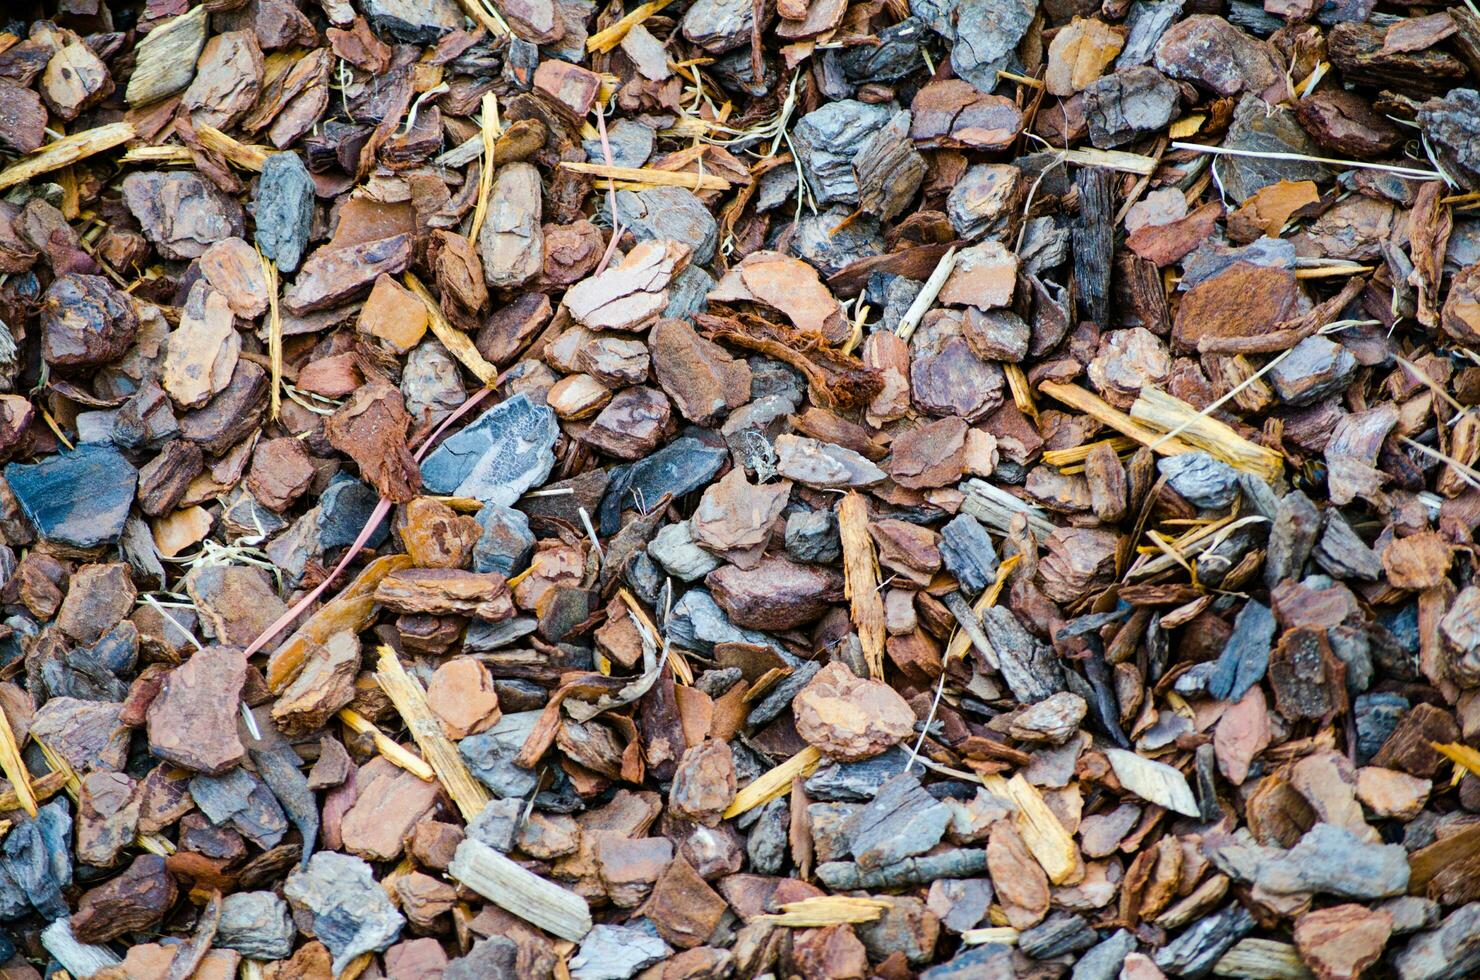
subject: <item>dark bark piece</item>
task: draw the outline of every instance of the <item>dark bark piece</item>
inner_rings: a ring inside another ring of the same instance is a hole
[[[1072,229],[1072,242],[1076,296],[1086,318],[1102,327],[1108,325],[1112,283],[1113,228],[1110,223],[1114,210],[1114,177],[1110,171],[1099,168],[1083,168],[1075,174],[1075,186],[1079,189],[1080,214]]]
[[[84,893],[79,900],[77,910],[71,917],[71,929],[78,941],[93,944],[105,942],[130,932],[145,931],[160,921],[175,901],[177,890],[173,876],[166,870],[165,860],[157,855],[143,854],[138,856],[122,874]]]
[[[103,276],[71,274],[56,279],[47,290],[42,315],[42,355],[48,363],[59,368],[91,367],[111,363],[121,357],[133,341],[138,327],[138,317],[131,298],[118,290]]]
[[[4,79],[0,79],[0,145],[18,153],[28,153],[41,147],[46,140],[45,128],[47,121],[47,115],[40,98],[35,92]]]
[[[1455,86],[1468,75],[1465,65],[1447,52],[1434,49],[1417,52],[1390,52],[1383,48],[1384,32],[1379,28],[1359,23],[1341,23],[1333,27],[1327,38],[1329,57],[1348,82],[1383,88],[1394,88],[1409,92],[1438,95]]]
[[[1354,93],[1328,87],[1302,99],[1296,105],[1296,118],[1323,148],[1353,159],[1366,159],[1389,152],[1402,138],[1400,132],[1384,117],[1373,110],[1367,101]]]
[[[243,359],[238,362],[227,387],[204,405],[181,416],[179,423],[181,437],[197,444],[209,455],[222,455],[257,429],[267,409],[269,380],[267,372],[253,361]]]
[[[1346,708],[1346,667],[1333,653],[1324,630],[1301,627],[1285,632],[1269,659],[1268,673],[1275,695],[1276,708],[1287,719],[1328,719]]]

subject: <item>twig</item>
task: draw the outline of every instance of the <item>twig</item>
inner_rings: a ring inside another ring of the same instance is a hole
[[[276,420],[280,414],[283,365],[283,329],[279,304],[279,278],[275,262],[262,255],[259,247],[258,252],[266,281],[269,301],[268,342],[271,375],[269,420]]]
[[[907,342],[933,304],[948,278],[954,270],[957,260],[957,250],[953,245],[942,257],[902,318],[896,330],[899,337]]]
[[[470,772],[458,752],[456,745],[448,739],[437,716],[432,712],[421,684],[406,671],[390,646],[381,646],[376,671],[377,683],[389,698],[440,781],[466,821],[471,822],[491,799],[487,790]]]
[[[1264,159],[1319,163],[1337,167],[1379,170],[1414,179],[1433,180],[1444,179],[1440,172],[1381,164],[1321,157],[1296,153],[1255,151],[1175,141],[1170,145],[1176,149],[1209,154]]]
[[[339,710],[338,717],[346,726],[357,733],[370,735],[375,744],[377,751],[389,761],[425,781],[430,782],[435,780],[436,775],[433,769],[423,760],[384,734],[370,721],[350,708]]]

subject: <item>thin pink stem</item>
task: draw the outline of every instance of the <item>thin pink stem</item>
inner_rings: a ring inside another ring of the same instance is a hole
[[[611,236],[603,256],[592,275],[599,274],[606,269],[614,254],[621,231],[618,221],[615,181],[609,182],[608,193],[612,227]],[[606,165],[615,166],[604,119],[604,108],[598,99],[595,109],[597,118],[600,141]]]

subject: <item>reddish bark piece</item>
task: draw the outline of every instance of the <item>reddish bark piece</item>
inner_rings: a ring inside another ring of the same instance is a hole
[[[957,417],[948,417],[914,427],[893,442],[889,472],[894,481],[901,486],[918,489],[942,486],[958,482],[963,474],[968,427],[965,421]]]
[[[403,397],[399,391],[385,384],[370,384],[360,389],[326,421],[325,432],[331,445],[350,456],[360,466],[363,477],[391,502],[404,503],[416,496],[421,487],[420,471],[406,444],[411,421],[405,410]]]
[[[637,331],[644,328],[654,321],[669,304],[668,287],[673,278],[687,267],[691,252],[689,245],[673,241],[655,240],[641,243],[629,253],[620,264],[577,283],[566,292],[564,305],[576,322],[593,330]]]
[[[1424,531],[1393,541],[1382,553],[1383,566],[1391,585],[1396,588],[1420,591],[1436,586],[1445,579],[1453,557],[1452,546],[1439,535],[1431,531]]]
[[[406,270],[412,258],[413,242],[410,235],[397,235],[386,238],[340,246],[331,243],[316,250],[305,260],[293,283],[283,294],[283,307],[287,313],[301,315],[334,307],[364,294],[382,274],[396,275]]]
[[[382,579],[374,593],[376,601],[397,612],[465,615],[491,622],[501,621],[513,615],[513,605],[507,583],[503,576],[496,573],[477,573],[455,569],[407,569],[394,572]]]
[[[759,251],[746,256],[709,294],[710,301],[731,302],[755,302],[782,312],[800,331],[821,336],[830,344],[841,343],[847,336],[849,325],[840,305],[821,281],[815,268],[801,260],[775,252]]]
[[[967,248],[958,253],[956,265],[940,291],[939,298],[941,303],[951,305],[969,305],[984,310],[1011,304],[1015,287],[1018,264],[1017,256],[999,242],[989,241]]]
[[[497,722],[501,716],[496,690],[486,668],[475,659],[460,656],[442,664],[433,675],[427,689],[428,705],[441,722],[449,738],[459,740],[487,729]]]
[[[984,94],[960,78],[929,82],[916,94],[911,104],[912,118],[911,137],[918,145],[945,148],[967,148],[988,151],[1005,149],[1015,141],[1023,126],[1023,113],[1017,105],[1004,96]]]
[[[590,70],[555,59],[543,60],[534,73],[533,80],[535,88],[548,94],[566,105],[578,116],[583,117],[589,113],[601,84],[601,77]]]
[[[1269,331],[1300,314],[1301,291],[1292,271],[1237,262],[1222,273],[1195,286],[1184,295],[1178,308],[1172,336],[1181,345],[1194,349],[1203,338],[1253,337]]]
[[[402,512],[404,523],[399,532],[402,543],[415,565],[421,568],[459,568],[467,564],[483,530],[476,518],[458,514],[441,501],[426,497],[417,497],[406,504]]]
[[[1185,217],[1165,224],[1143,226],[1127,238],[1126,244],[1134,252],[1159,267],[1164,267],[1181,259],[1208,239],[1223,216],[1222,204],[1214,201],[1200,207]]]
[[[395,765],[383,757],[377,756],[360,769],[357,778],[359,793],[357,801],[342,817],[341,832],[344,849],[370,861],[389,861],[398,858],[411,831],[436,807],[440,788],[436,781],[427,781]]]
[[[700,425],[712,425],[733,409],[749,400],[752,380],[750,368],[713,342],[699,336],[689,324],[679,320],[663,319],[652,328],[649,340],[655,380],[672,399],[685,418]]]
[[[727,902],[700,877],[683,857],[679,856],[671,862],[656,882],[649,900],[643,907],[643,912],[657,927],[659,934],[673,946],[686,949],[701,945],[712,935],[727,908]]]
[[[237,735],[236,717],[247,670],[246,658],[239,648],[209,647],[198,652],[168,675],[148,711],[147,718],[150,749],[157,756],[184,768],[209,774],[220,774],[236,766],[245,756],[245,749]]]
[[[987,863],[996,892],[1011,925],[1021,930],[1030,928],[1042,920],[1048,911],[1050,897],[1047,877],[1042,867],[1034,859],[1010,821],[1000,821],[993,826],[987,845]]]
[[[781,557],[767,557],[750,570],[729,564],[710,572],[705,580],[716,600],[735,624],[752,629],[782,630],[795,628],[818,618],[834,603],[843,599],[843,579],[835,570],[790,561]]]
[[[316,472],[309,455],[301,440],[286,437],[260,442],[253,454],[252,463],[247,476],[247,485],[257,500],[272,511],[282,512],[307,490]]]
[[[740,568],[754,568],[790,495],[792,483],[784,480],[770,485],[750,484],[742,469],[736,468],[706,490],[692,519],[691,527],[694,540],[701,545],[726,556]]]
[[[94,644],[131,612],[137,595],[128,565],[121,563],[83,565],[79,568],[69,584],[69,591],[57,614],[56,626],[81,644]]]
[[[388,274],[381,273],[376,279],[369,296],[359,312],[358,330],[383,342],[396,352],[404,354],[413,348],[425,334],[428,326],[428,313],[422,301]]]

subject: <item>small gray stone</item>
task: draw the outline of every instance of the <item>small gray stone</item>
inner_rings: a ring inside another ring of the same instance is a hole
[[[846,487],[869,487],[882,482],[888,475],[870,460],[853,450],[831,443],[803,436],[784,435],[777,438],[775,445],[778,454],[777,471],[781,476],[817,489],[832,489]]]
[[[1320,513],[1307,496],[1299,490],[1294,490],[1280,498],[1274,514],[1269,536],[1265,569],[1265,584],[1272,589],[1287,578],[1299,578],[1310,555],[1320,523]],[[1247,486],[1248,481],[1241,481],[1241,485]]]
[[[511,644],[517,640],[534,632],[538,626],[538,622],[535,618],[527,616],[518,616],[495,623],[476,620],[470,622],[464,637],[464,653],[482,653],[500,649]]]
[[[850,802],[865,802],[873,799],[883,784],[891,777],[903,771],[908,762],[908,752],[898,745],[876,756],[857,762],[825,762],[806,780],[805,787],[808,798],[817,801]]]
[[[1125,958],[1136,949],[1136,939],[1127,929],[1120,929],[1078,958],[1071,974],[1071,980],[1114,980],[1118,977]]]
[[[973,517],[963,512],[942,526],[939,547],[944,565],[955,576],[964,592],[973,600],[994,581],[997,573],[998,559],[992,540],[984,527]]]
[[[519,947],[514,941],[502,936],[492,936],[474,943],[467,955],[449,961],[441,976],[441,980],[518,980],[517,963]]]
[[[513,761],[519,753],[542,713],[538,711],[507,713],[491,728],[485,732],[463,739],[458,745],[460,753],[474,775],[499,798],[522,798],[535,790],[539,780],[539,771],[516,766]]]
[[[691,263],[670,282],[669,289],[669,303],[662,313],[663,318],[688,320],[707,309],[707,295],[716,287],[716,280],[696,263]]]
[[[651,455],[629,466],[615,467],[600,509],[600,530],[603,535],[614,535],[622,528],[621,513],[628,510],[650,511],[666,495],[681,496],[707,484],[730,458],[728,449],[722,445],[713,445],[691,435],[679,437]]]
[[[1407,895],[1391,899],[1378,905],[1377,909],[1388,912],[1393,918],[1393,934],[1402,935],[1433,928],[1439,924],[1440,914],[1439,902],[1421,896]]]
[[[868,104],[848,98],[828,103],[801,118],[793,127],[790,142],[803,166],[803,171],[818,205],[838,203],[853,205],[858,204],[858,189],[853,168],[853,158],[865,140],[888,122],[893,113],[889,106]]]
[[[785,798],[778,798],[769,802],[759,809],[759,816],[750,829],[746,845],[746,850],[752,873],[765,875],[779,875],[785,870],[789,849],[789,801]]]
[[[946,929],[958,934],[977,927],[987,916],[993,897],[993,887],[989,877],[956,879],[939,879],[931,884],[928,895],[927,904],[937,915]]]
[[[466,833],[469,838],[477,840],[502,853],[506,853],[512,850],[521,821],[525,804],[523,800],[516,797],[491,800],[466,827]]]
[[[647,967],[672,955],[673,951],[663,940],[650,920],[642,918],[629,925],[597,924],[587,933],[568,965],[572,980],[626,980]]]
[[[280,272],[291,273],[298,269],[311,235],[316,185],[298,153],[289,151],[269,155],[263,166],[258,186],[255,214],[255,242],[264,255],[275,262]]]
[[[1338,509],[1332,506],[1326,513],[1325,528],[1312,553],[1318,565],[1334,577],[1376,582],[1383,574],[1381,559],[1356,533]]]
[[[1365,765],[1374,757],[1386,742],[1411,706],[1407,698],[1399,694],[1388,692],[1375,692],[1358,696],[1353,704],[1357,738],[1357,753],[1356,760],[1359,765]]]
[[[775,685],[747,716],[746,722],[753,730],[762,727],[781,715],[791,704],[797,693],[808,684],[821,669],[820,663],[816,661],[805,661],[796,665],[794,671]]]
[[[933,915],[921,899],[911,896],[882,898],[889,903],[877,920],[855,926],[858,937],[863,943],[871,959],[881,962],[897,952],[903,954],[910,965],[918,966],[929,962],[935,951],[938,928],[925,928],[926,919]]]
[[[611,149],[613,166],[642,167],[652,155],[655,141],[654,131],[648,126],[631,119],[619,119],[607,127],[608,142]],[[582,145],[590,163],[606,164],[605,153],[600,140],[586,139]]]
[[[370,517],[379,499],[375,489],[341,471],[333,477],[320,499],[317,522],[320,547],[325,550],[352,545]],[[389,534],[389,517],[387,514],[366,541],[367,547],[376,548],[385,542]]]
[[[222,901],[220,922],[214,944],[219,947],[235,950],[250,958],[264,960],[285,959],[291,955],[296,932],[287,902],[269,890],[229,894]]]
[[[853,261],[886,253],[887,249],[877,218],[866,213],[850,221],[854,208],[836,206],[814,214],[805,210],[796,221],[796,232],[791,245],[794,253],[817,268],[822,277],[831,276]]]
[[[378,32],[388,34],[397,40],[413,44],[433,44],[443,36],[463,27],[463,14],[454,0],[364,0],[362,6],[364,14]]]
[[[1240,701],[1247,692],[1264,677],[1268,666],[1271,648],[1277,628],[1277,623],[1271,610],[1260,602],[1249,600],[1235,618],[1233,630],[1208,678],[1208,689],[1213,697],[1233,703]]]
[[[1180,14],[1185,0],[1137,0],[1131,6],[1126,21],[1127,35],[1122,49],[1115,62],[1115,67],[1119,69],[1146,64],[1151,60],[1156,46],[1162,35]]]
[[[1200,919],[1155,953],[1153,962],[1164,971],[1176,976],[1197,979],[1209,974],[1217,960],[1240,939],[1253,930],[1255,923],[1249,912],[1240,905],[1233,904],[1219,912]]]
[[[1271,112],[1267,103],[1253,93],[1245,93],[1235,109],[1233,121],[1223,142],[1225,148],[1263,153],[1297,154],[1308,157],[1322,155],[1319,148],[1290,112]],[[1311,180],[1324,185],[1333,174],[1325,165],[1301,160],[1261,157],[1226,156],[1216,158],[1212,165],[1226,193],[1240,204],[1266,186],[1285,180],[1294,182]],[[1182,289],[1191,288],[1184,282]]]
[[[489,503],[480,509],[476,518],[483,530],[473,552],[473,570],[478,573],[497,572],[508,578],[523,570],[528,564],[533,553],[535,538],[530,528],[528,517],[522,512],[508,507]]]
[[[1065,912],[1054,912],[1045,921],[1021,933],[1018,938],[1018,947],[1026,955],[1034,959],[1046,959],[1087,949],[1095,945],[1097,941],[1097,935],[1083,916]]]
[[[856,862],[865,869],[882,867],[925,852],[939,843],[950,820],[952,810],[923,789],[917,777],[908,773],[899,773],[883,783],[874,799],[850,816],[845,828]]]
[[[961,3],[957,9],[954,45],[951,50],[951,61],[957,75],[985,93],[992,94],[999,82],[997,72],[1018,65],[1017,49],[1037,15],[1038,0],[1005,0],[996,3]]]
[[[277,799],[261,778],[238,766],[219,776],[198,775],[190,780],[190,793],[198,808],[216,825],[229,825],[264,850],[275,847],[288,832],[288,820]]]
[[[683,521],[666,525],[660,529],[649,544],[647,550],[648,555],[669,574],[685,582],[696,581],[723,564],[720,560],[694,542],[689,522]]]
[[[5,479],[25,515],[45,540],[84,549],[116,542],[123,531],[135,493],[138,471],[111,445],[90,444],[47,457],[35,464],[10,463],[4,469]]]
[[[669,637],[675,645],[703,653],[710,653],[716,643],[727,642],[747,643],[774,647],[776,642],[763,633],[738,627],[732,623],[707,590],[696,588],[688,591],[672,606],[665,624]]]
[[[1121,69],[1095,80],[1083,89],[1081,94],[1091,142],[1096,148],[1107,149],[1122,146],[1133,141],[1143,134],[1163,128],[1177,113],[1182,105],[1178,85],[1154,68],[1142,65]]]
[[[1358,366],[1354,355],[1344,347],[1323,336],[1311,336],[1297,344],[1284,359],[1269,369],[1268,377],[1281,399],[1289,405],[1305,405],[1342,392],[1347,388]]]
[[[1019,975],[1011,946],[995,943],[965,946],[950,960],[919,973],[919,980],[979,980],[983,978],[1002,978],[1015,977]]]
[[[1158,463],[1158,469],[1173,490],[1194,506],[1205,509],[1220,509],[1231,504],[1238,492],[1239,484],[1237,471],[1227,464],[1200,450],[1161,458]]]
[[[472,424],[442,443],[420,466],[425,490],[430,493],[474,497],[484,502],[512,506],[527,489],[545,481],[554,465],[553,447],[560,433],[553,410],[533,404],[523,392],[489,409]]]
[[[406,410],[417,423],[424,424],[439,422],[462,404],[466,397],[462,385],[459,364],[435,336],[429,335],[408,353],[402,371],[400,387]]]
[[[788,555],[799,562],[830,564],[837,561],[841,553],[841,544],[836,515],[832,510],[796,511],[787,517],[784,536],[785,546]]]
[[[306,869],[293,869],[283,888],[284,894],[295,907],[310,917],[314,935],[331,951],[335,975],[342,972],[353,959],[366,952],[385,950],[398,938],[405,921],[373,874],[369,865],[360,858],[338,852],[322,851],[312,856]]]
[[[713,214],[693,192],[683,187],[660,186],[638,191],[617,191],[617,209],[621,222],[639,242],[650,240],[671,240],[686,243],[693,249],[691,264],[695,266],[707,265],[714,257],[718,244],[718,224]]]
[[[1323,822],[1314,825],[1290,851],[1276,851],[1258,864],[1256,884],[1278,894],[1309,892],[1359,899],[1383,898],[1400,894],[1407,888],[1410,871],[1404,846],[1373,843],[1361,839],[1344,827]]]
[[[1463,980],[1475,976],[1480,967],[1480,902],[1472,902],[1451,912],[1438,929],[1416,936],[1394,960],[1400,980]]]

